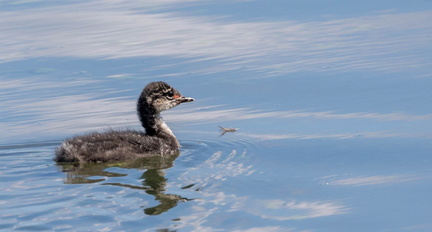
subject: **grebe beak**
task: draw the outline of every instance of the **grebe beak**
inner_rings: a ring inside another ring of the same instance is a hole
[[[179,103],[191,102],[195,100],[194,98],[187,97],[181,96],[177,98],[176,97],[176,101]]]

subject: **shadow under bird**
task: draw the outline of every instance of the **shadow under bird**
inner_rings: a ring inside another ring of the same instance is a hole
[[[161,82],[151,82],[144,88],[138,100],[137,105],[138,116],[145,131],[128,130],[116,131],[112,130],[100,133],[96,132],[71,138],[63,142],[61,146],[56,149],[54,161],[59,162],[80,162],[82,163],[91,162],[95,163],[113,161],[121,161],[157,155],[171,155],[178,152],[180,145],[177,139],[160,115],[162,111],[172,108],[182,103],[194,101],[195,99],[183,96],[179,91],[168,84],[160,81]]]

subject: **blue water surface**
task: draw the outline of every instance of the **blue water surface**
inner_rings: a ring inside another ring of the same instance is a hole
[[[0,230],[6,231],[268,231],[431,231],[432,137],[432,93],[432,2],[425,0],[401,1],[281,1],[239,1],[235,0],[213,1],[125,1],[49,1],[28,0],[24,1],[0,1],[0,163]],[[122,163],[90,164],[79,167],[52,162],[55,150],[65,138],[88,132],[112,129],[141,129],[135,110],[137,97],[148,82],[163,80],[197,100],[163,113],[164,119],[177,136],[182,146],[180,154],[169,157],[156,157]],[[240,130],[222,134],[218,126]]]

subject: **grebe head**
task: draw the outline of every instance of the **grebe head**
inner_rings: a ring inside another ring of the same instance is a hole
[[[148,105],[152,106],[156,112],[160,112],[174,107],[182,103],[194,101],[194,98],[185,97],[176,89],[164,82],[152,82],[145,87],[143,91],[146,97],[146,101]]]
[[[138,110],[145,108],[150,111],[149,113],[153,114],[157,114],[163,111],[174,107],[182,103],[194,101],[195,99],[183,96],[178,90],[172,87],[168,84],[164,82],[161,81],[157,82],[152,82],[147,85],[143,90],[141,95],[138,101]]]

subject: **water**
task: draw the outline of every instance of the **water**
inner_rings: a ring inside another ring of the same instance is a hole
[[[432,5],[430,1],[388,1],[355,3],[339,1],[174,1],[30,1],[0,1],[0,163],[0,230],[7,231],[331,231],[431,231],[432,144],[431,77]],[[140,129],[135,110],[135,100],[147,82],[162,79],[197,101],[164,112],[163,117],[182,143],[181,154],[172,157],[144,159],[132,162],[85,165],[79,169],[69,165],[58,165],[52,161],[55,148],[67,137],[92,131],[129,128]],[[218,126],[240,129],[222,135]]]

